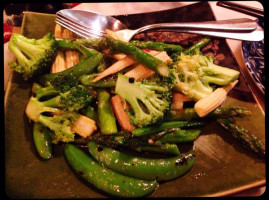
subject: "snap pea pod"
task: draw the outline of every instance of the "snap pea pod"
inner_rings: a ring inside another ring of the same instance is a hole
[[[121,197],[140,197],[145,196],[153,192],[158,185],[157,181],[150,181],[138,179],[126,176],[118,173],[105,167],[98,163],[83,151],[75,146],[71,144],[66,144],[64,148],[64,152],[68,162],[73,169],[81,176],[86,180],[91,183],[97,188],[105,192],[114,196]]]
[[[79,78],[79,82],[80,81],[82,85],[89,86],[95,88],[108,88],[115,87],[116,83],[116,80],[114,79],[109,79],[101,80],[94,82],[91,81],[98,75],[96,74],[87,74],[89,75],[84,75]]]
[[[76,78],[78,79],[79,77],[83,75],[92,73],[95,68],[100,64],[103,58],[102,54],[97,51],[93,49],[88,49],[77,44],[76,45],[69,41],[64,41],[64,40],[60,43],[62,47],[64,47],[72,49],[72,47],[80,50],[86,57],[86,58],[81,61],[77,64],[63,71],[55,73],[46,74],[40,77],[39,82],[43,85],[48,85],[48,83],[59,76],[66,76],[71,75]]]
[[[52,156],[52,146],[51,137],[50,135],[52,131],[47,128],[40,123],[36,122],[33,126],[33,137],[35,146],[38,153],[43,159],[50,159]]]
[[[163,61],[159,59],[158,59],[142,50],[129,43],[126,43],[119,40],[111,39],[113,38],[108,38],[108,44],[112,51],[124,53],[130,56],[136,61],[139,63],[144,65],[150,68],[154,71],[160,75],[165,77],[169,77],[170,73],[169,69],[166,63]]]
[[[156,133],[162,131],[166,129],[175,128],[188,128],[195,127],[199,126],[204,125],[204,122],[196,121],[167,121],[169,122],[164,122],[158,125],[143,127],[135,128],[132,132],[133,135],[137,136],[141,136],[149,134]]]
[[[201,131],[198,129],[183,130],[179,128],[175,128],[173,132],[165,134],[156,142],[167,143],[178,143],[189,142],[193,142],[199,136]]]
[[[181,154],[176,144],[172,144],[167,143],[163,144],[157,145],[144,144],[146,145],[141,145],[133,149],[134,150],[138,152],[143,152],[143,151],[155,153],[167,154],[175,156],[177,156],[181,155]]]
[[[166,51],[170,53],[175,52],[181,52],[183,50],[182,47],[183,46],[172,44],[168,44],[160,42],[150,41],[143,41],[133,40],[129,42],[129,43],[139,48],[146,48],[159,51]]]
[[[97,105],[99,119],[99,123],[102,135],[103,134],[113,134],[117,133],[117,128],[116,119],[114,115],[110,101],[110,94],[104,89],[98,89],[97,91],[97,95],[98,107]]]
[[[176,178],[182,175],[188,171],[193,166],[195,159],[194,154],[183,155],[167,158],[159,158],[161,159],[153,158],[146,158],[134,156],[117,150],[100,145],[92,141],[88,142],[88,148],[90,153],[98,162],[106,167],[116,171],[122,174],[133,177],[148,180],[155,180],[160,181],[171,180]]]

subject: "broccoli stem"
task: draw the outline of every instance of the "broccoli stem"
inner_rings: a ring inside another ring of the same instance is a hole
[[[165,77],[169,77],[170,73],[169,69],[166,63],[159,59],[158,59],[142,50],[129,43],[126,43],[119,40],[111,39],[113,38],[108,38],[108,44],[112,50],[112,51],[124,53],[131,56],[133,59],[139,63],[144,65],[150,68],[154,71],[160,75]]]
[[[113,134],[117,133],[117,128],[116,119],[114,115],[110,101],[110,94],[104,89],[98,89],[97,93],[98,107],[99,125],[100,125],[101,133],[106,134]]]
[[[243,117],[251,114],[251,112],[245,108],[244,107],[236,106],[227,106],[225,107],[219,107],[217,108],[206,116],[208,118],[220,118],[239,117]],[[177,110],[169,110],[165,119],[168,121],[183,120],[189,120],[198,119],[200,118],[195,111],[194,108],[185,108],[187,109]]]
[[[252,151],[253,152],[257,155],[264,158],[265,156],[265,144],[258,138],[253,134],[246,129],[241,126],[237,125],[233,119],[231,118],[227,118],[229,119],[217,119],[217,124],[219,125],[230,133],[232,137],[240,143],[245,148]]]
[[[210,37],[206,37],[202,39],[198,42],[194,44],[188,48],[183,51],[184,54],[189,54],[195,50],[195,49],[199,49],[199,50],[207,45],[211,40],[211,39]]]
[[[204,122],[194,121],[171,121],[169,122],[162,122],[161,124],[153,126],[141,127],[137,128],[132,131],[132,134],[135,136],[142,136],[150,134],[155,133],[162,131],[166,129],[177,128],[190,128],[204,125]]]
[[[129,42],[132,45],[142,49],[150,49],[160,51],[165,51],[170,53],[177,52],[182,52],[182,46],[173,44],[168,44],[160,42],[148,41],[143,41],[133,40]]]

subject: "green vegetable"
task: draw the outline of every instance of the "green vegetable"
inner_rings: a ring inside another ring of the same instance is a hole
[[[80,38],[76,39],[76,43],[80,44],[89,48],[96,49],[94,50],[101,51],[108,48],[107,39],[108,38],[102,37],[98,38]]]
[[[101,131],[104,134],[113,134],[117,133],[117,128],[116,119],[114,115],[110,101],[110,95],[106,90],[102,89],[98,89],[97,94],[98,105],[98,109],[99,123]]]
[[[183,130],[179,128],[174,128],[174,130],[170,131],[170,133],[165,134],[156,142],[167,143],[178,143],[189,142],[193,142],[199,136],[201,131],[197,129]]]
[[[77,120],[78,115],[77,111],[81,108],[89,104],[93,99],[89,91],[83,86],[79,85],[70,89],[70,90],[64,93],[59,92],[52,86],[45,87],[38,90],[32,95],[27,105],[26,109],[26,113],[29,119],[33,120],[35,122],[39,122],[53,131],[52,138],[52,143],[57,143],[60,141],[65,142],[69,142],[74,140],[74,132],[71,127],[73,123]]]
[[[132,109],[129,113],[131,123],[140,127],[149,125],[154,124],[162,120],[170,106],[172,98],[171,92],[167,86],[159,86],[147,85],[140,82],[137,82],[132,79],[125,76],[119,74],[116,84],[115,91],[116,94],[120,95],[123,100],[128,102]]]
[[[139,48],[144,49],[150,49],[160,51],[165,51],[169,53],[176,52],[182,52],[183,49],[182,48],[180,45],[171,44],[161,43],[163,42],[147,41],[143,41],[133,40],[128,43]]]
[[[138,147],[132,149],[138,152],[147,152],[158,153],[171,155],[176,156],[182,155],[181,154],[176,144],[172,144],[166,143],[165,144],[157,145],[152,144],[154,145],[147,144],[138,146]]]
[[[207,115],[206,114],[206,118],[220,118],[239,117],[243,117],[251,114],[251,112],[245,108],[244,107],[236,106],[226,106],[224,107],[219,107]],[[178,110],[169,110],[166,118],[164,119],[168,121],[183,120],[187,120],[200,119],[200,118],[195,111],[194,108],[184,108],[186,109]]]
[[[10,39],[8,48],[14,55],[16,59],[16,62],[10,60],[9,64],[15,71],[21,74],[25,80],[30,80],[28,79],[34,78],[43,73],[49,72],[51,66],[56,56],[57,50],[57,46],[56,41],[54,37],[50,31],[43,38],[39,39],[33,39],[27,38],[22,35],[17,33],[13,33]]]
[[[170,121],[168,122],[162,122],[161,124],[144,127],[140,127],[133,130],[132,133],[135,136],[141,136],[150,134],[155,133],[157,133],[166,129],[177,128],[190,128],[199,126],[204,125],[204,122],[194,121]]]
[[[71,144],[66,144],[64,150],[65,155],[69,164],[75,171],[77,173],[81,176],[87,181],[94,185],[97,188],[105,192],[114,196],[121,197],[140,197],[145,196],[153,192],[158,185],[158,184],[155,180],[151,181],[148,181],[134,178],[123,175],[112,170],[106,168],[92,159],[92,158],[83,151]]]
[[[82,115],[88,116],[86,117],[90,118],[95,120],[93,121],[97,121],[98,115],[94,107],[92,106],[87,106],[85,107],[79,111],[83,114]]]
[[[219,125],[226,130],[227,130],[227,132],[231,134],[231,136],[239,142],[245,148],[252,151],[253,152],[257,155],[261,157],[265,157],[265,144],[258,138],[253,134],[243,127],[236,124],[234,119],[230,118],[226,119],[218,119],[216,120],[218,125]]]
[[[51,134],[52,134],[50,130],[42,125],[43,124],[36,122],[38,123],[34,123],[33,129],[33,133],[34,143],[37,151],[41,158],[42,157],[44,159],[50,159],[52,156],[52,151]]]
[[[126,43],[119,40],[111,39],[113,38],[108,38],[108,44],[112,51],[115,52],[119,52],[124,53],[130,56],[136,61],[139,63],[144,65],[150,68],[158,74],[165,77],[169,77],[170,73],[169,69],[166,63],[159,59],[158,59],[142,50],[129,43]]]
[[[96,68],[102,61],[103,57],[102,54],[95,50],[91,49],[87,49],[87,48],[73,42],[62,40],[58,41],[58,43],[59,47],[65,47],[67,48],[74,49],[74,48],[80,51],[86,58],[81,61],[77,64],[63,71],[55,73],[47,74],[41,76],[40,80],[39,80],[41,84],[45,85],[49,85],[50,82],[63,76],[63,77],[68,76],[68,78],[72,76],[75,79],[79,79],[79,77],[83,75],[92,73]]]
[[[96,74],[87,74],[89,75],[84,75],[79,78],[79,82],[80,81],[82,85],[89,86],[95,88],[110,88],[115,87],[116,83],[116,80],[111,78],[109,79],[104,79],[94,82],[91,81],[98,75]]]
[[[195,159],[194,154],[190,154],[168,158],[159,159],[155,158],[146,158],[134,156],[100,145],[94,142],[88,142],[88,148],[90,153],[98,162],[106,167],[116,171],[124,175],[147,180],[151,180],[164,181],[174,179],[182,175],[188,171],[193,166]]]
[[[211,40],[211,38],[210,37],[206,37],[202,39],[198,42],[188,48],[183,51],[184,54],[188,54],[195,53],[195,51],[198,49],[199,50],[206,46]]]
[[[185,94],[189,97],[195,100],[199,100],[212,93],[214,89],[213,85],[218,85],[223,86],[228,84],[236,80],[241,72],[225,67],[214,64],[212,58],[209,56],[204,56],[200,54],[190,55],[186,55],[182,53],[179,60],[175,64],[178,70],[178,75],[179,81],[176,85],[175,88]]]

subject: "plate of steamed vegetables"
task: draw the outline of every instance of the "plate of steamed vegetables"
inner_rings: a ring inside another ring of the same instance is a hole
[[[265,145],[261,135],[256,135],[252,128],[248,129],[249,120],[256,116],[254,112],[257,107],[252,103],[242,104],[242,101],[229,96],[229,92],[235,89],[239,83],[240,71],[221,65],[213,55],[204,53],[206,48],[210,48],[216,39],[204,36],[187,47],[175,44],[150,40],[146,41],[134,40],[126,42],[114,37],[114,33],[108,30],[108,37],[96,38],[80,38],[70,31],[57,24],[51,24],[52,29],[44,32],[37,38],[32,38],[26,34],[13,33],[9,43],[9,49],[14,55],[16,59],[8,63],[14,72],[12,83],[22,91],[28,89],[23,102],[19,103],[23,112],[20,117],[24,120],[26,142],[20,140],[15,143],[24,143],[28,148],[27,153],[19,158],[22,168],[15,171],[16,162],[5,158],[8,165],[6,183],[12,183],[13,174],[23,172],[18,177],[20,184],[6,187],[7,192],[16,197],[22,195],[18,189],[16,194],[12,188],[24,188],[26,197],[123,197],[170,196],[192,196],[221,195],[221,192],[260,183],[264,180],[264,167]],[[6,147],[8,156],[13,152],[15,147]],[[55,16],[42,15],[53,21]],[[250,170],[254,175],[248,177]],[[9,92],[9,98],[15,95]],[[14,81],[15,75],[19,81]],[[10,139],[6,135],[7,143]],[[261,168],[260,172],[254,171]]]

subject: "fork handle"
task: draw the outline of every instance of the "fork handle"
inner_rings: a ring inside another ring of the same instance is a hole
[[[185,29],[183,28],[192,29],[196,29],[213,30],[215,31],[220,30],[224,30],[238,32],[250,32],[256,29],[257,25],[256,21],[254,20],[249,19],[245,18],[240,18],[238,19],[223,20],[215,21],[195,22],[190,22],[170,23],[161,23],[149,25],[139,28],[136,33],[152,29],[169,28],[180,28]]]

